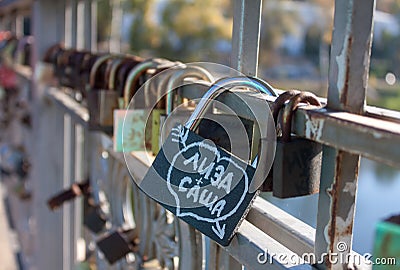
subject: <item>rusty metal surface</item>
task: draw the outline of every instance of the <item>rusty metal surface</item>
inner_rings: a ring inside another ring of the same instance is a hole
[[[298,135],[354,154],[359,154],[370,159],[395,166],[400,166],[400,157],[398,149],[392,146],[400,143],[400,124],[385,120],[343,112],[329,111],[325,109],[317,109],[310,107],[304,107],[297,110],[294,122],[294,132]]]
[[[336,0],[335,5],[334,30],[332,40],[329,78],[328,97],[328,107],[332,109],[338,109],[356,113],[361,113],[364,109],[369,66],[372,34],[371,35],[373,12],[374,14],[375,0],[354,0],[350,1],[346,0]]]
[[[364,111],[371,47],[373,15],[375,8],[375,0],[336,0],[335,5],[334,28],[331,49],[327,109],[342,110],[358,114]],[[318,258],[327,252],[329,256],[325,258],[325,264],[319,266],[320,268],[339,269],[346,267],[346,262],[333,263],[327,258],[333,253],[346,255],[350,253],[352,248],[352,233],[354,217],[360,156],[325,146],[323,152],[319,201],[318,206],[315,252]],[[345,249],[339,248],[341,244]]]

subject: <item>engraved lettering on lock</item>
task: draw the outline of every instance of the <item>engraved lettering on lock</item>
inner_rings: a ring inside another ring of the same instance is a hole
[[[176,215],[179,217],[191,217],[204,222],[211,223],[211,228],[217,237],[223,239],[225,236],[225,224],[221,223],[237,212],[247,194],[248,190],[249,180],[245,169],[240,166],[229,156],[222,155],[216,146],[211,144],[206,140],[187,143],[187,137],[183,128],[178,126],[175,131],[178,136],[171,136],[171,142],[178,143],[183,147],[178,147],[179,151],[173,156],[167,175],[167,188],[176,200]],[[238,184],[241,184],[239,196],[227,197]],[[186,172],[183,177],[181,171]],[[203,210],[198,210],[198,206]]]

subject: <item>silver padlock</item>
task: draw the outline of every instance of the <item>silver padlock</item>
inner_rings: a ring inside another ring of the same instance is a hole
[[[182,64],[168,71],[164,76],[158,87],[159,95],[166,93],[165,110],[165,114],[159,114],[159,121],[156,116],[154,116],[153,131],[152,136],[153,140],[153,144],[152,150],[154,154],[158,154],[159,146],[163,141],[166,136],[165,135],[169,134],[173,126],[177,123],[185,123],[193,111],[182,111],[175,113],[173,118],[175,124],[165,127],[164,124],[168,116],[172,113],[174,105],[174,97],[178,97],[176,88],[184,84],[184,80],[188,78],[194,78],[199,81],[194,83],[203,85],[208,88],[211,82],[215,80],[211,73],[204,68],[197,66],[188,66]],[[201,98],[204,93],[200,92],[197,98]],[[166,86],[166,90],[160,89]],[[181,103],[181,101],[177,102],[175,103]],[[159,127],[155,124],[158,123]]]

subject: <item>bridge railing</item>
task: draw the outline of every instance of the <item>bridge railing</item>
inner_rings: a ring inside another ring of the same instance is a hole
[[[123,156],[112,151],[112,138],[104,133],[88,131],[88,110],[57,88],[40,85],[34,80],[33,96],[34,112],[33,149],[31,154],[34,158],[32,180],[35,184],[33,205],[37,251],[35,259],[38,269],[72,269],[89,253],[84,252],[97,237],[82,228],[82,201],[64,205],[61,212],[51,213],[44,207],[44,199],[75,181],[89,178],[95,190],[95,200],[109,211],[111,221],[107,226],[114,228],[136,226],[138,235],[141,240],[135,258],[129,257],[110,267],[95,248],[94,262],[99,269],[128,269],[136,266],[146,259],[153,258],[144,264],[149,268],[153,266],[150,262],[171,268],[178,265],[183,269],[197,269],[204,267],[211,269],[241,269],[243,265],[249,269],[312,268],[316,267],[334,269],[342,266],[326,263],[315,267],[304,263],[302,259],[303,253],[313,253],[316,258],[323,258],[325,253],[338,253],[338,242],[344,243],[350,248],[344,252],[351,253],[355,201],[360,155],[389,165],[400,166],[400,156],[395,146],[400,142],[400,113],[364,105],[368,78],[373,16],[375,7],[375,0],[356,0],[352,1],[336,0],[329,77],[329,91],[327,100],[321,100],[327,105],[320,110],[300,108],[296,113],[293,131],[298,135],[324,144],[316,230],[261,198],[257,198],[251,210],[230,245],[224,249],[209,239],[204,238],[185,224],[174,219],[162,208],[132,185]],[[36,50],[33,58],[37,62],[49,46],[65,38],[69,46],[93,48],[91,26],[95,20],[85,20],[81,26],[72,19],[76,16],[76,1],[59,1],[41,0],[32,3],[33,16],[38,19],[34,22],[33,33],[36,39]],[[257,75],[261,0],[251,1],[235,1],[234,18],[232,65],[244,74],[252,76]],[[135,177],[142,178],[150,165],[151,158],[138,151],[134,156]],[[93,2],[85,0],[84,15],[92,18]],[[285,254],[291,259],[284,262],[271,254]],[[80,26],[88,31],[84,37],[76,35]],[[358,267],[365,268],[371,267],[358,255],[354,255],[362,261]],[[270,103],[274,98],[265,97]],[[262,259],[268,260],[265,264],[261,263]]]

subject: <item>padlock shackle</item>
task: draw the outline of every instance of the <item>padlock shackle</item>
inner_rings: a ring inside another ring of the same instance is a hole
[[[277,125],[277,121],[280,110],[284,107],[285,103],[297,94],[301,92],[298,90],[289,90],[279,95],[273,104],[273,117],[275,124],[276,125]]]
[[[291,128],[293,115],[296,110],[299,106],[300,103],[306,103],[310,105],[319,106],[321,106],[321,104],[315,95],[309,92],[300,92],[290,99],[287,105],[284,109],[283,115],[282,134],[282,138],[283,142],[287,142],[290,141],[291,132]]]
[[[102,56],[98,59],[96,61],[92,67],[90,73],[89,82],[91,90],[94,86],[97,72],[100,66],[105,62],[110,59],[120,57],[116,55],[105,55],[103,56]]]
[[[118,68],[122,63],[125,59],[123,58],[117,58],[119,59],[115,59],[112,64],[110,70],[108,82],[108,89],[113,90],[115,90],[115,80],[116,72]]]
[[[53,45],[49,48],[47,50],[43,58],[43,62],[48,63],[55,64],[57,55],[60,51],[64,50],[64,46],[60,43],[56,43],[58,44]]]
[[[277,95],[273,88],[266,82],[260,79],[251,77],[239,76],[237,77],[223,78],[219,80],[213,84],[202,98],[192,114],[185,125],[188,129],[194,130],[199,126],[200,120],[204,115],[208,108],[212,100],[216,99],[219,95],[226,91],[235,87],[247,87],[272,96],[277,96]],[[257,169],[254,176],[255,179],[259,179],[264,176],[265,167],[268,162],[266,155],[262,155],[267,151],[267,146],[261,140],[260,151],[260,157],[256,157],[254,163],[257,159]],[[260,186],[253,181],[249,188],[249,192],[255,192]],[[267,108],[269,106],[266,104]]]
[[[168,80],[167,87],[166,110],[166,114],[168,115],[172,112],[173,94],[172,95],[173,90],[181,84],[185,78],[191,77],[195,77],[209,82],[213,82],[214,78],[208,70],[199,66],[188,66],[184,65],[183,67],[179,66],[181,69],[175,72],[170,76]]]
[[[132,88],[133,83],[135,82],[142,73],[149,69],[158,67],[160,63],[158,62],[154,59],[149,59],[151,60],[146,60],[143,62],[137,65],[129,71],[124,88],[123,97],[123,105],[125,109],[129,104],[133,89]]]
[[[276,96],[276,94],[272,87],[267,83],[259,79],[253,78],[251,77],[240,76],[236,77],[223,78],[215,82],[204,95],[201,99],[199,103],[185,125],[188,129],[195,130],[198,125],[200,120],[204,115],[211,101],[216,99],[222,93],[235,87],[247,87],[272,96]]]
[[[154,68],[158,70],[159,69],[169,68],[177,64],[177,62],[172,62],[168,60],[161,58],[155,58],[153,59],[149,59],[142,62],[137,65],[130,71],[129,71],[124,88],[123,98],[124,106],[126,107],[129,105],[130,99],[133,93],[130,92],[134,89],[132,89],[132,85],[134,81],[136,81],[141,74],[149,69]]]

